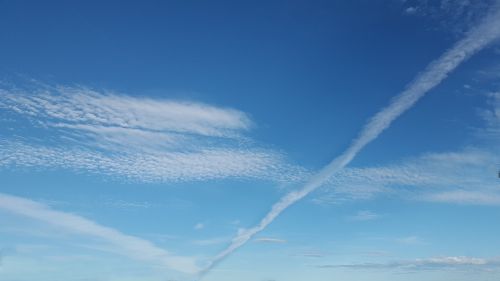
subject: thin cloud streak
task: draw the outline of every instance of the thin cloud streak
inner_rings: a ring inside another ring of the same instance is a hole
[[[174,255],[163,249],[159,248],[150,242],[140,238],[124,234],[114,229],[100,225],[95,222],[77,215],[54,210],[43,204],[27,199],[15,196],[0,193],[0,209],[9,212],[47,223],[60,228],[80,235],[84,235],[104,240],[112,246],[112,251],[116,252],[134,259],[152,262],[180,272],[191,274],[195,273],[199,270],[193,258]]]
[[[391,123],[412,106],[430,90],[446,79],[449,74],[464,61],[500,37],[500,11],[497,2],[492,13],[479,25],[466,34],[464,38],[459,41],[439,58],[430,64],[414,81],[409,84],[405,90],[394,98],[388,106],[377,113],[364,127],[358,136],[344,152],[312,177],[300,190],[294,191],[286,195],[273,205],[270,212],[261,220],[259,224],[249,229],[239,232],[237,236],[233,238],[232,243],[224,250],[212,259],[210,264],[201,272],[202,277],[221,261],[237,249],[247,243],[250,239],[263,230],[279,216],[286,209],[306,196],[319,187],[353,160],[356,155],[368,144],[379,136]]]
[[[274,238],[268,237],[263,237],[261,238],[255,239],[255,242],[264,243],[286,243],[287,241],[283,239]]]
[[[430,194],[423,196],[422,200],[433,202],[446,203],[455,203],[467,205],[492,205],[496,206],[500,205],[500,193],[463,190],[457,190],[453,191],[448,191]]]
[[[350,264],[328,265],[320,265],[319,268],[347,268],[359,270],[360,269],[387,269],[414,270],[432,270],[455,269],[469,268],[472,269],[487,269],[494,268],[498,269],[500,266],[500,259],[496,258],[490,258],[492,259],[462,256],[451,256],[447,257],[437,257],[421,259],[396,261],[385,263],[368,263]]]
[[[479,1],[459,0],[415,0],[411,1],[399,1],[402,5],[405,14],[412,16],[418,16],[430,19],[434,21],[434,25],[452,32],[458,35],[464,34],[464,33],[481,20],[488,11],[488,8],[497,0],[483,0]]]
[[[354,215],[349,217],[350,220],[359,221],[366,221],[379,219],[381,216],[378,214],[368,210],[361,210],[363,211],[359,211]]]

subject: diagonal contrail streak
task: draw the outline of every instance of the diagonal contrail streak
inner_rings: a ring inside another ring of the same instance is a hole
[[[351,162],[358,153],[368,144],[375,139],[396,120],[399,116],[410,108],[430,90],[439,84],[456,68],[463,62],[479,51],[500,38],[500,1],[496,1],[491,13],[478,25],[472,29],[460,40],[440,57],[428,65],[426,69],[422,72],[398,95],[393,98],[387,107],[381,110],[370,119],[345,151],[317,173],[300,189],[287,194],[274,204],[269,212],[256,226],[239,232],[232,240],[230,245],[216,256],[212,260],[208,266],[199,273],[202,277],[226,257],[249,241],[254,236],[263,230],[286,209],[303,198],[322,185],[330,178]]]

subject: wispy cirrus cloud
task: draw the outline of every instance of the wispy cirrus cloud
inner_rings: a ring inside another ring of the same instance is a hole
[[[452,190],[454,191],[435,192],[437,193],[426,194],[421,197],[422,200],[433,202],[446,203],[453,203],[471,205],[493,205],[500,206],[500,192],[488,192],[473,190]]]
[[[0,248],[0,269],[3,265],[3,261],[5,253],[3,252],[6,251],[2,248]]]
[[[396,242],[403,244],[411,245],[426,244],[420,237],[416,236],[412,235],[414,236],[410,236],[398,238],[397,237]]]
[[[358,221],[366,221],[379,219],[381,216],[378,214],[372,211],[366,210],[361,210],[363,211],[359,211],[354,215],[347,217],[351,220]]]
[[[130,180],[168,182],[231,178],[254,178],[277,181],[297,180],[302,172],[301,168],[288,164],[281,153],[258,145],[245,135],[253,125],[250,119],[245,113],[237,110],[213,106],[201,103],[134,97],[103,91],[98,91],[83,87],[53,86],[34,83],[23,88],[9,87],[0,88],[0,112],[4,118],[0,120],[7,129],[0,133],[0,167],[20,167],[61,168],[86,172],[98,173]]]
[[[137,237],[128,235],[109,227],[104,226],[83,217],[73,214],[55,210],[43,204],[27,199],[15,196],[0,193],[0,210],[6,211],[11,213],[47,223],[63,230],[77,234],[99,239],[104,242],[109,246],[110,251],[124,255],[133,259],[148,261],[158,265],[165,266],[171,269],[190,274],[196,273],[199,269],[194,258],[181,256],[176,255],[156,246],[147,240]]]
[[[305,251],[299,254],[296,255],[299,256],[300,256],[308,258],[323,258],[327,256],[328,254],[324,252],[315,250],[308,250],[310,251]]]
[[[359,270],[360,269],[387,269],[408,270],[412,271],[417,270],[437,270],[456,269],[454,270],[463,269],[483,269],[481,270],[493,269],[500,270],[500,258],[482,258],[462,256],[448,256],[446,257],[437,257],[420,259],[395,261],[384,263],[362,263],[323,265],[317,266],[320,268],[347,268]]]
[[[500,92],[488,93],[490,108],[481,110],[480,114],[485,121],[487,125],[478,132],[479,136],[483,138],[489,139],[495,142],[500,140]]]
[[[423,155],[384,166],[361,168],[347,168],[329,181],[312,201],[319,204],[335,204],[347,201],[372,199],[377,196],[386,196],[403,198],[407,199],[434,202],[483,205],[499,205],[500,190],[498,189],[497,166],[500,160],[500,156],[493,148],[477,147],[469,147],[458,151],[452,152],[428,153]]]
[[[135,208],[146,209],[159,206],[155,204],[147,201],[131,201],[119,200],[107,199],[100,203],[104,206],[108,207],[124,209],[127,208]]]
[[[254,240],[255,242],[264,243],[286,243],[287,241],[283,239],[268,237],[261,237]]]
[[[200,222],[201,223],[197,223],[193,228],[195,230],[201,230],[205,228],[205,224]]]
[[[423,17],[432,19],[436,24],[434,25],[457,34],[462,34],[480,21],[487,14],[488,10],[497,0],[483,0],[479,1],[459,0],[402,0],[404,1],[399,1],[405,14],[415,16]]]
[[[214,238],[202,239],[194,240],[191,242],[195,245],[202,246],[209,246],[222,244],[227,243],[228,240],[229,242],[229,238],[227,237],[216,237]]]

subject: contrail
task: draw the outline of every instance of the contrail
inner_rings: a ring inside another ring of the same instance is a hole
[[[286,195],[273,205],[271,209],[258,225],[239,232],[232,240],[231,244],[224,250],[212,259],[211,263],[199,273],[202,277],[226,257],[251,239],[255,235],[263,230],[286,209],[303,198],[326,182],[328,178],[334,175],[351,162],[356,155],[368,144],[379,136],[391,123],[412,106],[430,90],[441,82],[456,68],[467,59],[491,43],[500,38],[500,1],[496,1],[491,13],[478,25],[467,33],[464,38],[459,41],[439,58],[428,65],[426,69],[421,73],[409,84],[403,92],[393,98],[389,105],[381,110],[369,120],[347,149],[330,163],[314,175],[310,179],[300,190],[294,191]]]

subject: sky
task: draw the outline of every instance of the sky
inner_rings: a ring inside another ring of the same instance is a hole
[[[11,281],[200,281],[301,281],[464,280],[493,281],[500,277],[500,225],[500,32],[500,2],[496,0],[252,1],[22,1],[0,0],[0,265],[0,280]]]

